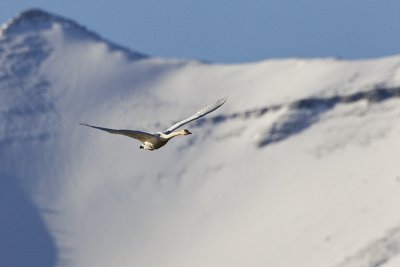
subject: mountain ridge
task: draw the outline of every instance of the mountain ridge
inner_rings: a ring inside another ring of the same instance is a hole
[[[18,35],[26,33],[30,34],[43,32],[52,28],[57,23],[67,35],[78,35],[77,38],[84,38],[98,42],[101,42],[106,44],[113,50],[123,51],[130,59],[135,60],[146,58],[148,57],[148,55],[138,52],[116,44],[100,36],[100,35],[84,26],[71,19],[66,18],[62,16],[56,15],[39,8],[32,8],[23,11],[0,26],[0,37],[5,38],[12,38],[13,35]]]

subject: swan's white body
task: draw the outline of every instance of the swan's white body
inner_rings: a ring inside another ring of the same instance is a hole
[[[100,127],[81,123],[83,125],[114,134],[119,134],[123,135],[139,140],[143,144],[139,147],[142,149],[149,150],[153,150],[158,149],[165,145],[168,141],[174,137],[182,135],[187,135],[192,134],[187,129],[179,131],[173,131],[175,130],[183,125],[200,118],[213,111],[217,109],[225,103],[226,98],[217,101],[207,106],[188,118],[177,123],[172,126],[166,130],[162,132],[150,133],[140,131],[132,130],[120,130]]]

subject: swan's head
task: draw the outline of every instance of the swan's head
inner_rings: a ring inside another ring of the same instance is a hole
[[[184,135],[188,135],[192,134],[189,130],[185,129],[183,131]]]

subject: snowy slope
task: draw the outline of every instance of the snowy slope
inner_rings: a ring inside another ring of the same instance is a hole
[[[400,169],[398,163],[400,152],[400,56],[370,60],[348,61],[333,59],[286,59],[236,65],[225,65],[149,57],[111,43],[72,21],[37,10],[29,10],[3,25],[0,37],[0,173],[1,192],[0,217],[6,227],[0,233],[0,266],[78,266],[328,266],[393,267],[400,258]],[[152,152],[139,150],[139,143],[129,138],[111,135],[80,126],[79,121],[114,128],[129,128],[150,131],[162,130],[212,101],[225,96],[229,99],[222,108],[204,119],[187,126],[194,134],[184,138],[177,138],[160,150]]]

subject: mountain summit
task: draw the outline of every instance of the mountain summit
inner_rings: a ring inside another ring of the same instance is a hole
[[[35,9],[23,12],[5,24],[0,44],[0,266],[50,267],[55,266],[189,266],[362,267],[385,267],[400,266],[400,170],[400,56],[375,59],[351,61],[328,59],[283,59],[236,65],[204,64],[200,62],[146,57],[110,43],[70,20]],[[222,97],[230,98],[222,110],[188,126],[193,134],[153,153],[145,153],[131,140],[94,132],[80,126],[81,122],[118,129],[133,129],[151,132],[165,128],[201,108],[204,104]]]
[[[82,31],[97,38],[99,37],[95,34],[88,31],[86,28],[71,20],[63,17],[52,14],[40,9],[29,9],[22,12],[12,19],[3,25],[3,32],[6,34],[18,34],[26,32],[30,32],[46,30],[50,29],[53,25],[55,23],[62,25],[65,28],[73,28],[76,30]]]
[[[11,38],[14,36],[29,36],[30,39],[34,38],[34,34],[38,36],[55,30],[62,31],[63,38],[70,39],[77,39],[89,41],[100,42],[106,44],[110,49],[122,51],[131,59],[141,59],[147,57],[146,55],[132,51],[126,48],[104,39],[99,35],[74,21],[61,16],[55,15],[40,9],[29,9],[22,12],[2,25],[0,32],[0,37],[7,38]]]

